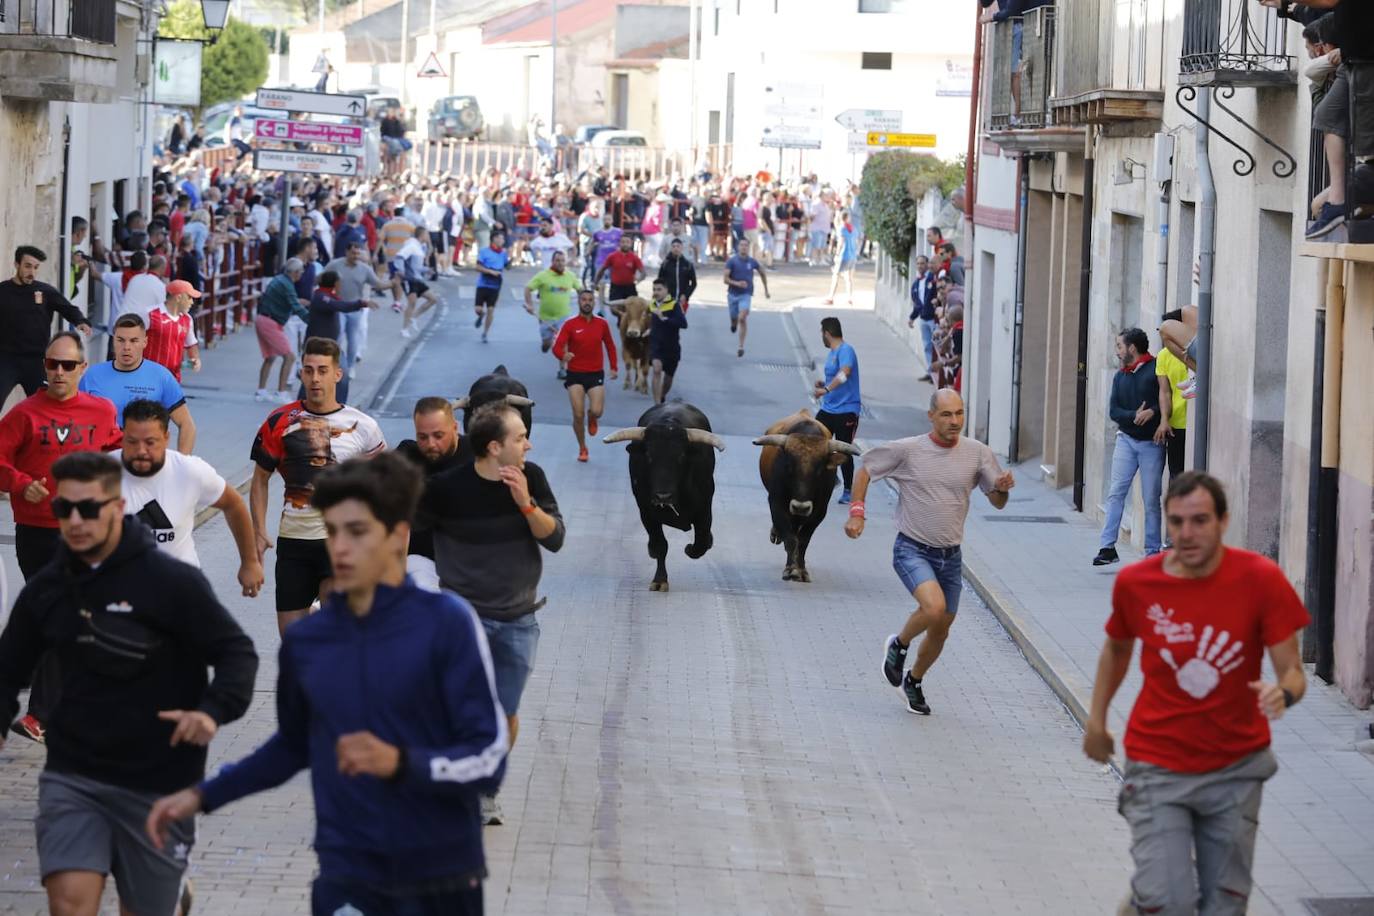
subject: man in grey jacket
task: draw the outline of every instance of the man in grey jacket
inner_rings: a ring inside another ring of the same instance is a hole
[[[518,732],[518,709],[522,693],[534,663],[539,636],[536,613],[546,601],[537,595],[542,569],[542,550],[558,551],[564,542],[565,524],[543,470],[524,458],[532,446],[520,412],[502,401],[476,411],[465,435],[475,460],[435,476],[428,482],[421,524],[433,531],[435,561],[441,584],[472,604],[482,621],[490,645],[498,696],[507,717],[512,748]],[[500,824],[502,819],[494,797],[484,797],[483,817],[486,824]]]

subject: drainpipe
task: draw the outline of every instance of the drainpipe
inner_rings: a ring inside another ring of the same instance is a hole
[[[1091,285],[1092,241],[1095,159],[1095,135],[1091,129],[1085,147],[1083,182],[1082,231],[1081,235],[1078,342],[1077,353],[1073,503],[1076,511],[1084,512],[1086,429],[1087,372],[1090,324],[1089,304]]]
[[[1320,507],[1323,433],[1326,317],[1325,293],[1332,261],[1323,258],[1320,264],[1321,287],[1323,294],[1317,301],[1315,309],[1313,363],[1313,378],[1323,380],[1312,385],[1311,397],[1307,508],[1304,604],[1315,615],[1321,602],[1320,569],[1320,541],[1322,526]],[[1301,643],[1303,663],[1313,663],[1317,660],[1318,624],[1315,618],[1306,628]]]
[[[68,270],[68,257],[66,249],[70,222],[70,217],[68,213],[69,197],[68,187],[71,139],[70,115],[65,115],[62,131],[63,143],[59,220],[58,273],[55,285],[64,297],[68,294],[69,275]]]
[[[1019,432],[1021,403],[1024,309],[1025,302],[1029,175],[1029,157],[1023,153],[1019,158],[1019,204],[1016,295],[1012,339],[1010,427],[1008,454],[1009,464],[1019,464]]]
[[[975,172],[976,146],[978,134],[978,122],[981,99],[981,82],[984,27],[980,20],[980,12],[975,12],[975,35],[970,110],[965,171],[965,216],[968,226],[968,232],[972,231],[972,224],[976,195]]]
[[[1199,261],[1199,287],[1197,295],[1197,361],[1196,374],[1197,394],[1194,400],[1193,467],[1205,471],[1208,465],[1210,381],[1212,348],[1213,290],[1217,194],[1209,159],[1209,131],[1200,125],[1195,131],[1196,169],[1199,181],[1198,217]],[[1205,125],[1210,119],[1211,89],[1201,89],[1199,93],[1197,115],[1200,124]]]
[[[1161,315],[1168,310],[1168,283],[1171,181],[1167,180],[1161,183],[1157,209],[1158,231],[1159,235],[1157,253],[1157,263],[1156,268],[1157,276],[1159,311]]]
[[[1344,261],[1329,261],[1326,290],[1326,332],[1324,337],[1322,435],[1318,489],[1318,506],[1319,520],[1316,621],[1316,662],[1314,674],[1330,685],[1334,678],[1334,640],[1337,548],[1338,544],[1338,477],[1339,473],[1342,351],[1345,298]]]

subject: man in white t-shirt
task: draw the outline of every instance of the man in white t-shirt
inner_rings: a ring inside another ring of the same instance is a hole
[[[989,446],[961,435],[966,414],[960,393],[946,387],[932,394],[928,416],[933,430],[927,435],[897,440],[868,449],[855,479],[845,533],[852,538],[861,537],[865,522],[865,496],[871,479],[890,478],[898,489],[897,537],[893,553],[894,570],[918,604],[899,634],[888,636],[883,671],[891,686],[903,688],[910,713],[929,715],[931,711],[924,697],[922,679],[940,655],[957,611],[962,585],[961,542],[972,490],[981,488],[994,508],[1003,510],[1015,481],[1011,472],[1002,470]],[[910,673],[902,677],[910,644],[925,633]]]
[[[530,249],[537,259],[541,270],[551,268],[554,255],[560,251],[566,254],[573,249],[574,243],[563,232],[560,225],[553,220],[547,217],[540,220],[539,231],[529,244]]]
[[[122,449],[112,453],[123,465],[122,492],[128,514],[132,514],[153,531],[159,548],[190,565],[201,566],[193,540],[196,514],[210,506],[221,510],[233,535],[241,559],[237,577],[244,596],[256,597],[264,582],[264,572],[256,551],[251,517],[243,498],[203,459],[169,450],[169,413],[163,405],[150,399],[131,400],[124,410]]]
[[[116,318],[123,314],[136,313],[143,321],[145,328],[148,324],[149,314],[154,308],[162,305],[166,299],[166,286],[158,274],[166,265],[165,259],[160,254],[149,258],[147,271],[131,277],[124,291],[119,313]]]

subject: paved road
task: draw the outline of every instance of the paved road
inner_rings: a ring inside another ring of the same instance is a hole
[[[759,311],[745,358],[736,358],[724,311],[704,296],[690,311],[676,393],[705,409],[729,446],[718,463],[714,550],[697,562],[683,556],[684,535],[670,535],[670,594],[647,591],[652,569],[629,491],[623,448],[595,445],[590,465],[578,465],[555,363],[539,352],[534,322],[508,298],[486,346],[472,329],[466,288],[456,305],[428,331],[374,405],[391,442],[406,436],[409,406],[421,394],[454,394],[499,362],[526,380],[536,401],[533,459],[545,467],[570,525],[567,546],[546,564],[543,636],[502,798],[509,822],[486,831],[491,873],[486,897],[491,914],[892,912],[1100,914],[1111,910],[1126,886],[1126,835],[1113,809],[1116,781],[1081,758],[1077,727],[969,589],[947,653],[927,683],[934,717],[912,717],[878,671],[882,642],[910,609],[890,566],[890,495],[874,491],[869,531],[858,544],[845,539],[834,511],[812,544],[812,585],[781,582],[782,551],[767,541],[768,520],[751,439],[770,421],[806,404],[795,337],[781,311]],[[195,870],[204,913],[301,913],[314,864],[308,844],[311,803],[306,783],[301,779],[202,822]],[[40,912],[29,827],[38,749],[11,742],[0,755],[0,912]],[[266,658],[253,711],[216,741],[214,758],[232,760],[271,730],[274,665]],[[213,583],[231,582],[230,541],[221,521],[200,531]],[[269,604],[229,600],[267,656],[276,642]],[[632,424],[650,402],[614,386],[603,428]],[[875,427],[915,425],[922,412],[875,391]],[[873,321],[871,315],[846,313],[847,321]],[[797,297],[813,288],[795,279]]]

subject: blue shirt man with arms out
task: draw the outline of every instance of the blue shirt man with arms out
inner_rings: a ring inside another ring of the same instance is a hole
[[[770,297],[766,275],[761,265],[751,255],[751,246],[748,239],[737,242],[736,253],[725,262],[724,278],[727,288],[727,298],[732,334],[737,330],[739,335],[737,357],[743,357],[749,314],[754,290],[753,275],[756,271],[763,284],[766,299]]]
[[[813,394],[820,402],[820,409],[816,416],[817,421],[826,426],[837,441],[852,443],[856,435],[861,407],[859,368],[856,352],[843,338],[839,318],[831,316],[821,320],[822,340],[828,351],[824,371],[824,380],[815,382]],[[854,471],[852,456],[847,456],[841,468],[844,489],[838,503],[845,504],[850,502]]]
[[[508,740],[507,719],[497,698],[491,657],[484,630],[471,606],[453,594],[423,591],[404,572],[411,525],[423,486],[420,470],[398,453],[383,453],[371,458],[354,458],[323,471],[316,481],[311,503],[323,512],[335,590],[318,612],[286,629],[279,657],[277,697],[278,731],[252,754],[199,785],[157,800],[147,818],[147,833],[159,847],[169,824],[202,811],[211,812],[239,798],[281,785],[303,768],[310,768],[317,823],[314,843],[321,866],[312,890],[312,914],[426,912],[471,916],[482,913],[482,880],[486,875],[477,793],[496,790],[504,774]]]

